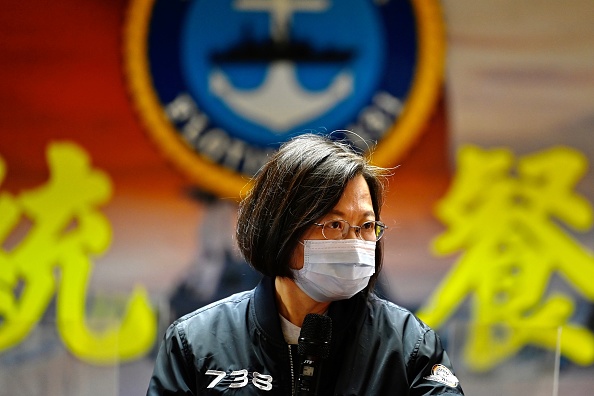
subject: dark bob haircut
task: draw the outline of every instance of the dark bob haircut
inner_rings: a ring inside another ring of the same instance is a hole
[[[368,184],[376,220],[380,220],[380,213],[383,202],[385,169],[372,166],[366,158],[356,152],[347,143],[332,140],[330,137],[311,134],[303,134],[283,144],[256,176],[252,188],[240,204],[236,235],[239,247],[246,260],[257,270],[267,276],[293,278],[290,268],[290,261],[294,250],[305,231],[315,222],[334,208],[340,199],[348,182],[358,175],[362,175]],[[382,239],[376,245],[376,271],[370,282],[368,290],[371,290],[382,268]]]

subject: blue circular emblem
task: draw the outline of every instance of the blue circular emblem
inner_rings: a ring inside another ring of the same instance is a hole
[[[384,140],[406,147],[430,111],[440,90],[443,47],[439,8],[433,1],[382,0],[132,0],[126,34],[126,65],[134,99],[149,130],[168,155],[203,187],[223,195],[238,195],[240,186],[265,163],[269,154],[290,138],[304,132],[346,130],[353,131],[361,137],[351,143],[363,150],[372,150],[379,165],[389,165],[391,153],[400,152],[384,146]],[[397,125],[407,116],[406,130],[398,131]]]

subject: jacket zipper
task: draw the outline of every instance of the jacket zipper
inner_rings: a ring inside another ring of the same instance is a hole
[[[291,374],[291,395],[294,396],[295,396],[295,383],[294,368],[292,356],[291,347],[290,345],[287,345],[289,353],[290,366]]]

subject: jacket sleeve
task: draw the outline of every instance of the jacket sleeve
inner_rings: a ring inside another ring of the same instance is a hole
[[[191,358],[186,348],[185,335],[182,329],[173,323],[168,329],[162,342],[156,359],[154,368],[147,392],[147,396],[196,395],[195,385],[196,383],[195,371],[191,362]]]
[[[450,360],[446,352],[443,348],[438,335],[433,330],[428,329],[420,338],[415,346],[415,349],[409,363],[408,374],[411,381],[410,396],[438,395],[464,395],[458,379],[453,371]]]

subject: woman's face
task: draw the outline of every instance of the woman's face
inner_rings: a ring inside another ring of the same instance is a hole
[[[371,221],[376,220],[370,192],[368,185],[363,176],[359,175],[349,181],[339,201],[331,211],[315,222],[320,223],[331,220],[345,220],[351,225],[358,226],[367,221]],[[304,248],[302,244],[298,244],[292,256],[290,266],[294,269],[302,269],[304,261]],[[312,224],[303,235],[302,240],[309,240],[324,239],[322,232],[322,228]],[[357,238],[354,229],[351,228],[346,238],[351,239]]]

